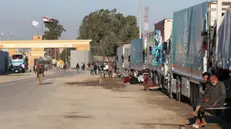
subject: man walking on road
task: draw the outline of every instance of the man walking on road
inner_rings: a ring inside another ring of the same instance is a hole
[[[37,76],[39,80],[39,84],[41,85],[43,81],[44,73],[44,67],[41,61],[37,66],[36,72],[37,70]]]

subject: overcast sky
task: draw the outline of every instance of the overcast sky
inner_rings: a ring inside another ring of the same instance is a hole
[[[138,12],[138,0],[1,0],[0,7],[0,33],[4,34],[2,38],[6,40],[10,39],[10,33],[13,34],[12,38],[16,40],[22,40],[32,39],[32,33],[42,32],[42,30],[36,30],[32,25],[32,20],[42,22],[42,16],[45,16],[49,18],[55,18],[59,20],[64,26],[67,31],[62,35],[62,39],[76,39],[78,31],[79,26],[83,17],[91,12],[102,8],[107,9],[111,9],[116,8],[118,12],[120,12],[126,15],[133,15],[137,16]],[[150,29],[153,29],[153,24],[158,21],[164,18],[172,18],[173,12],[190,6],[196,4],[206,1],[207,0],[143,0],[143,10],[147,5],[149,8],[149,23]]]

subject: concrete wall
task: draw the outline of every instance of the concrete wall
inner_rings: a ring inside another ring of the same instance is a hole
[[[90,51],[85,51],[73,50],[71,51],[70,66],[72,68],[76,68],[76,65],[78,62],[81,67],[82,63],[85,63],[87,65],[91,60],[91,56]]]

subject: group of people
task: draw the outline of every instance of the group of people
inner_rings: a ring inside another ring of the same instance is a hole
[[[132,69],[130,74],[128,75],[130,76],[125,77],[124,80],[125,83],[128,82],[131,84],[143,84],[144,88],[145,91],[150,90],[151,87],[155,87],[154,83],[152,79],[151,75],[147,69],[139,71],[138,74],[137,74],[135,70]]]
[[[80,68],[80,66],[78,62],[76,65],[77,72],[79,72]],[[82,63],[81,69],[83,70],[81,71],[85,71],[85,63]]]
[[[205,72],[202,76],[204,80],[206,83],[204,94],[199,97],[195,106],[194,107],[194,111],[189,113],[191,115],[195,117],[197,117],[197,119],[193,125],[195,127],[202,127],[206,125],[207,123],[204,117],[205,113],[205,110],[208,108],[219,107],[223,107],[226,97],[226,88],[223,82],[218,79],[217,75],[211,74],[209,72]],[[149,90],[151,86],[152,87],[155,87],[151,76],[148,70],[139,71],[137,75],[135,71],[136,70],[131,70],[131,74],[130,72],[129,76],[125,77],[124,80],[125,83],[130,82],[130,84],[143,84],[144,88],[144,90]]]
[[[226,89],[224,83],[218,80],[218,78],[216,75],[212,75],[208,72],[204,72],[202,76],[204,79],[206,83],[206,85],[204,93],[202,96],[200,96],[195,106],[194,107],[194,111],[189,113],[191,115],[197,117],[197,119],[194,124],[193,126],[197,128],[205,126],[207,123],[204,117],[206,108],[221,107],[223,107],[226,97]]]
[[[115,73],[116,69],[116,65],[112,63],[90,63],[89,62],[88,67],[90,71],[90,74],[93,75],[97,75],[99,74],[104,76],[102,77],[105,77],[107,73],[109,77],[112,78],[113,74],[113,70]]]

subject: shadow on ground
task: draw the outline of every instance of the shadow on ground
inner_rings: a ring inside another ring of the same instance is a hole
[[[118,91],[123,91],[123,90],[126,86],[122,81],[121,79],[117,78],[105,78],[104,80],[104,84],[102,85],[99,84],[99,80],[92,80],[80,82],[66,82],[65,84],[69,85],[70,86],[101,86],[106,89],[110,89]]]
[[[41,85],[46,85],[55,84],[53,82],[45,82]]]

